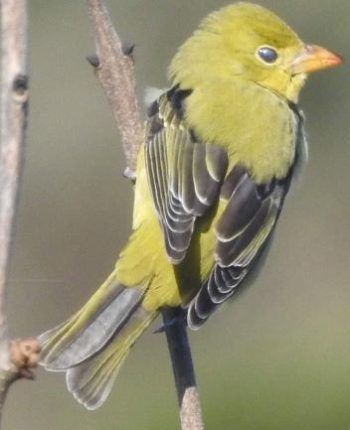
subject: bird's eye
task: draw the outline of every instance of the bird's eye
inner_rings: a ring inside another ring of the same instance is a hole
[[[275,63],[276,62],[278,58],[278,54],[275,49],[271,48],[272,47],[263,46],[258,49],[257,52],[258,57],[266,63],[271,64]]]

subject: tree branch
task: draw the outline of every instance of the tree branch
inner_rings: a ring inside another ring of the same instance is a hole
[[[119,37],[114,29],[103,1],[99,0],[87,0],[88,10],[94,27],[95,35],[97,57],[93,56],[87,57],[90,62],[96,69],[96,73],[106,95],[117,123],[121,136],[127,167],[124,174],[131,179],[135,179],[136,173],[136,162],[138,150],[143,140],[143,129],[140,118],[137,98],[135,88],[134,66],[132,56],[132,47],[123,47]]]
[[[94,27],[97,56],[88,57],[89,62],[95,67],[97,76],[106,94],[120,130],[127,164],[126,177],[135,178],[136,164],[136,159],[138,151],[143,139],[143,129],[140,118],[135,87],[134,67],[131,55],[132,47],[123,50],[122,44],[112,24],[107,10],[102,0],[87,0],[88,11]],[[196,387],[195,376],[185,322],[181,315],[181,308],[169,308],[162,311],[166,335],[173,368],[180,410],[181,430],[203,430],[204,428],[198,391]]]
[[[180,420],[182,430],[203,430],[204,426],[200,402],[199,393],[196,384],[195,375],[187,331],[183,314],[184,310],[180,308],[163,308],[162,313],[169,351],[171,358],[177,391],[178,401],[180,409]]]
[[[29,367],[35,367],[38,356],[38,343],[34,340],[9,342],[5,308],[5,293],[14,220],[17,204],[19,182],[23,163],[23,153],[28,107],[28,88],[27,65],[27,9],[25,0],[1,0],[1,49],[2,53],[1,68],[1,135],[0,158],[0,412],[2,410],[8,388],[12,382],[22,376],[32,377]]]

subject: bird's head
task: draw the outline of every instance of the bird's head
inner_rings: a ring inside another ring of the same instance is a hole
[[[185,43],[179,50],[171,64],[169,72],[170,77],[173,82],[187,88],[194,88],[213,79],[243,79],[248,80],[271,90],[292,101],[296,102],[300,91],[309,73],[340,64],[342,60],[339,56],[319,46],[303,43],[292,29],[277,16],[263,7],[248,3],[236,3],[211,14],[202,23],[199,28]]]

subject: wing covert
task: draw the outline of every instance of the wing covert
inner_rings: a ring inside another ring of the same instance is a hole
[[[182,103],[189,92],[171,90],[157,101],[157,105],[152,104],[152,115],[147,124],[147,137],[145,145],[145,156],[147,175],[155,207],[157,211],[164,234],[166,250],[171,263],[178,264],[183,260],[190,243],[196,218],[204,215],[214,203],[219,196],[221,185],[227,170],[228,159],[224,149],[216,145],[198,142],[193,132],[185,127],[182,115],[181,95],[183,96]]]
[[[237,165],[228,175],[222,187],[220,197],[225,203],[225,208],[216,225],[216,231],[217,241],[215,257],[216,262],[208,279],[202,284],[201,288],[188,307],[188,324],[193,329],[199,328],[221,303],[225,301],[235,293],[242,282],[252,271],[267,245],[271,237],[282,207],[285,195],[289,187],[290,177],[280,181],[274,180],[264,186],[260,186],[254,183],[247,170]]]

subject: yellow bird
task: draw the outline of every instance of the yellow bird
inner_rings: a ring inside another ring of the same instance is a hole
[[[66,372],[67,386],[77,400],[90,410],[99,407],[107,398],[115,378],[132,345],[165,306],[186,308],[188,327],[198,329],[220,305],[245,285],[269,245],[291,183],[307,154],[302,112],[296,103],[308,73],[341,64],[340,57],[321,47],[303,43],[292,29],[273,13],[257,5],[246,3],[235,3],[209,15],[178,51],[169,68],[171,87],[149,106],[144,143],[138,157],[132,234],[121,254],[112,273],[81,310],[64,323],[42,335],[42,364],[49,370]]]

